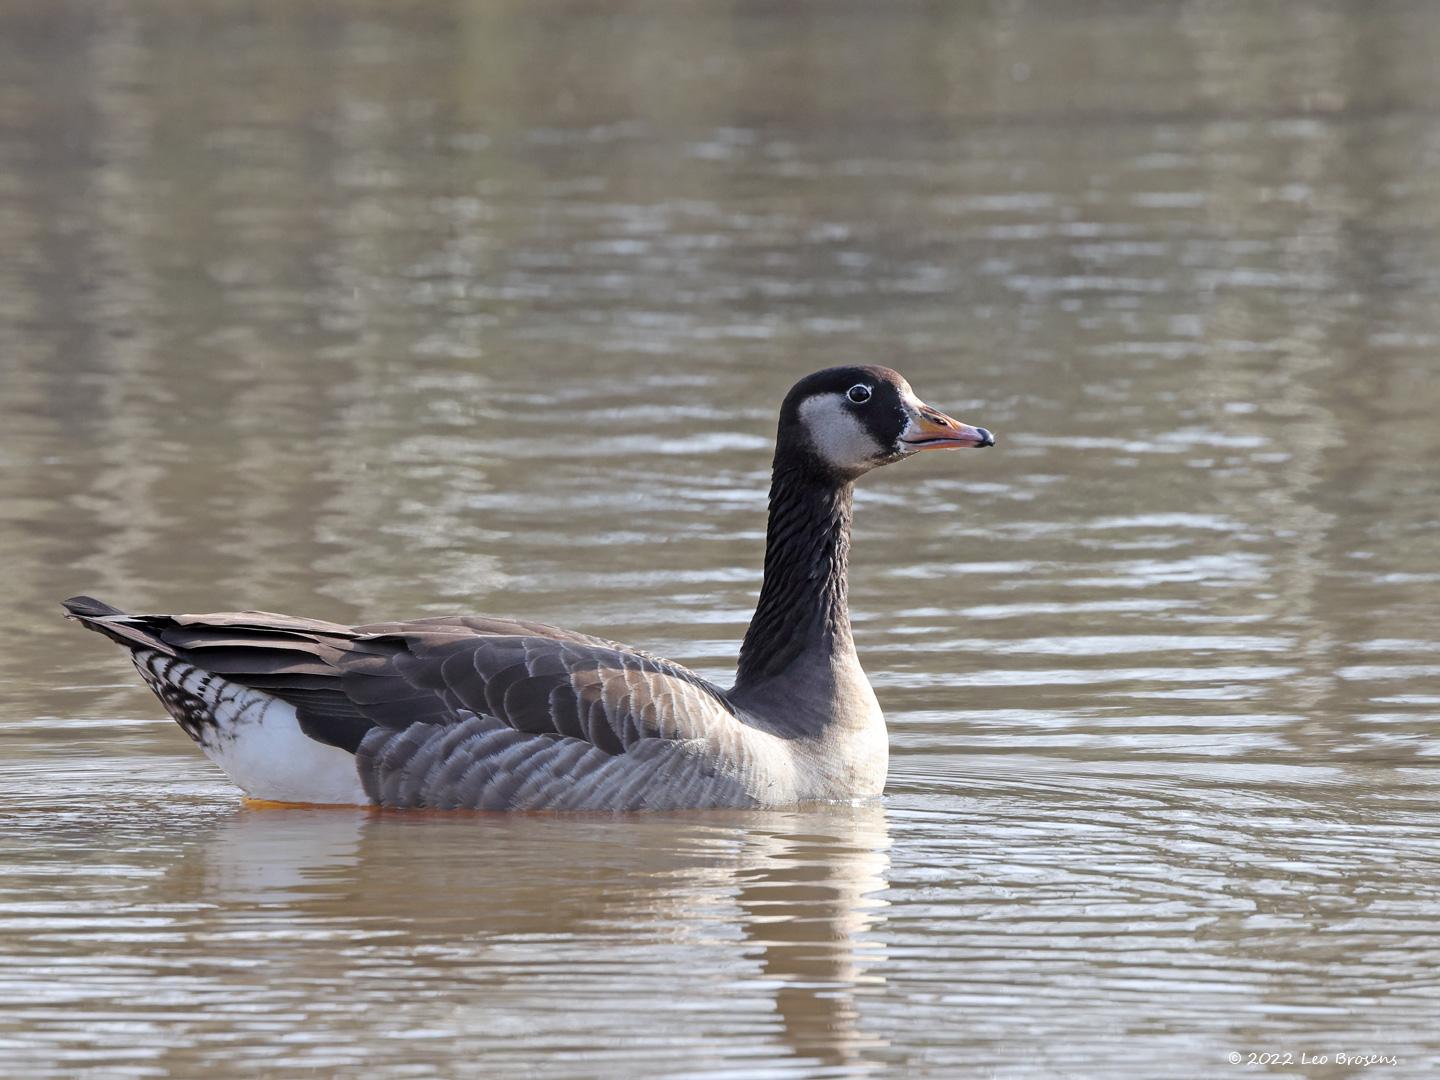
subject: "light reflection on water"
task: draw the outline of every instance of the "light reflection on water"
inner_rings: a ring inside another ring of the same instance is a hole
[[[1385,1076],[1422,1076],[1440,1064],[1437,995],[1440,518],[1435,65],[1440,18],[1425,5],[1027,5],[750,9],[458,3],[381,11],[335,0],[299,12],[214,6],[192,15],[157,0],[96,10],[25,2],[0,17],[0,535],[10,616],[0,660],[6,752],[0,762],[0,1059],[25,1075],[533,1075],[1226,1075],[1228,1051],[1376,1052],[1401,1058]],[[104,645],[56,619],[56,599],[82,589],[145,610],[263,607],[354,620],[475,610],[562,623],[649,646],[725,682],[757,588],[769,446],[778,398],[799,373],[847,360],[893,364],[935,405],[999,432],[993,453],[910,463],[866,480],[858,500],[853,592],[857,640],[892,727],[892,779],[884,806],[616,821],[265,812],[244,808]]]

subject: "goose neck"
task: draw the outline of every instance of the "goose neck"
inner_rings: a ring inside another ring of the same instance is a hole
[[[787,468],[778,461],[772,477],[763,582],[755,613],[741,648],[735,692],[742,696],[763,684],[790,677],[800,678],[856,663],[848,609],[848,563],[853,493],[853,483],[804,468]]]

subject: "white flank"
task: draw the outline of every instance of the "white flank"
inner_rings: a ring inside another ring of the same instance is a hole
[[[357,805],[369,804],[351,752],[313,740],[301,730],[294,707],[274,696],[227,681],[217,675],[149,650],[138,650],[132,655],[139,673],[163,699],[168,686],[203,704],[203,716],[186,726],[187,731],[198,732],[197,741],[207,756],[251,798],[281,802]]]

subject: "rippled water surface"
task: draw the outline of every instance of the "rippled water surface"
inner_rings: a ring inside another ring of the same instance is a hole
[[[0,716],[0,1073],[48,1077],[858,1076],[1423,1076],[1440,1067],[1440,10],[1426,3],[310,3],[16,2],[0,9]],[[142,689],[118,650],[58,618],[57,599],[84,590],[137,610],[277,609],[347,621],[477,610],[554,622],[642,644],[726,682],[758,583],[770,441],[778,399],[797,375],[839,361],[899,367],[929,402],[999,433],[994,452],[926,456],[863,481],[853,566],[857,641],[892,728],[892,777],[883,805],[623,819],[404,815],[248,808]],[[1393,1056],[1367,1069],[1337,1054]]]

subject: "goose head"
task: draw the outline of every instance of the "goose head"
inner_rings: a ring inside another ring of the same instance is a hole
[[[927,405],[916,396],[906,379],[893,369],[877,366],[844,366],[818,371],[797,382],[787,395],[781,407],[776,455],[822,471],[842,481],[850,481],[878,466],[901,460],[923,451],[994,446],[994,437],[987,429],[962,423]]]

